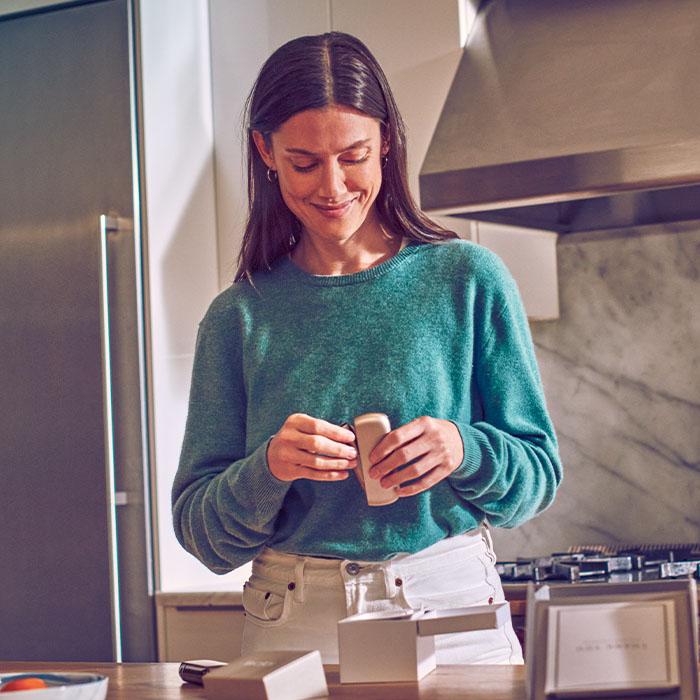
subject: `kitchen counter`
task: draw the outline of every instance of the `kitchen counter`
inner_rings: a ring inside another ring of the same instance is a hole
[[[329,697],[362,700],[520,700],[525,699],[525,666],[474,665],[470,666],[440,666],[418,683],[405,683],[339,684],[337,666],[326,666],[326,674],[329,686]],[[207,698],[202,687],[183,683],[178,676],[178,663],[64,663],[0,662],[0,672],[48,671],[52,670],[100,673],[110,678],[107,700],[194,700]]]

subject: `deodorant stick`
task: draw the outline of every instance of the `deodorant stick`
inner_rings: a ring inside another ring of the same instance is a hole
[[[366,495],[368,504],[374,506],[388,505],[399,499],[394,487],[388,489],[381,486],[379,480],[370,478],[368,474],[371,464],[368,456],[372,450],[391,429],[390,422],[387,415],[382,413],[369,413],[354,417],[353,426],[356,437],[358,456],[358,465],[355,470],[356,475]]]

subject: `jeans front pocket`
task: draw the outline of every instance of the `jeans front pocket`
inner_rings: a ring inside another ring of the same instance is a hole
[[[247,619],[261,627],[272,627],[284,624],[288,618],[291,602],[291,590],[275,590],[276,586],[263,584],[259,582],[252,584],[249,580],[244,587],[242,599]]]

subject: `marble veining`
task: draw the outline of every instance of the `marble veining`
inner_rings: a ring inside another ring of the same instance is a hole
[[[563,238],[558,247],[561,319],[531,325],[550,414],[557,430],[564,467],[564,481],[552,506],[537,518],[512,531],[493,529],[498,559],[548,554],[575,544],[700,542],[700,222],[632,230],[616,235],[578,234]]]

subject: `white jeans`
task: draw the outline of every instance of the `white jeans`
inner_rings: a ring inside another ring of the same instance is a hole
[[[242,654],[263,650],[319,649],[324,663],[338,664],[337,621],[349,615],[364,612],[418,608],[442,609],[500,602],[504,600],[502,586],[494,565],[496,560],[488,531],[484,526],[474,531],[446,539],[416,554],[400,554],[385,562],[369,562],[289,555],[266,548],[253,561],[252,574],[244,589],[243,599],[246,615],[242,645]],[[438,664],[523,664],[521,647],[509,622],[502,628],[436,636],[436,658]]]

